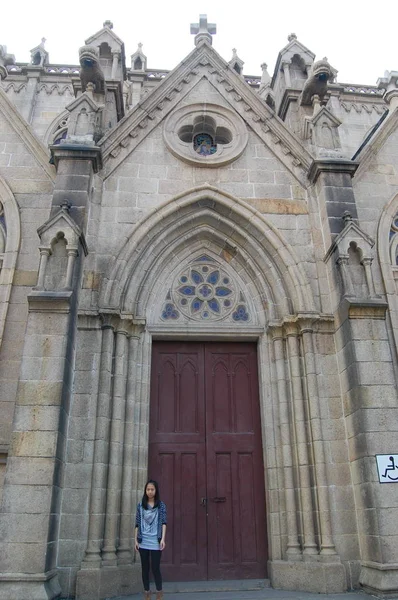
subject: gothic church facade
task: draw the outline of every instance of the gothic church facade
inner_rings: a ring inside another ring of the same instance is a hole
[[[236,50],[228,63],[211,46],[215,29],[203,15],[193,27],[195,46],[172,72],[150,70],[141,43],[127,66],[124,45],[108,21],[79,51],[80,65],[52,65],[43,41],[33,50],[30,64],[19,63],[0,45],[0,600],[102,599],[130,594],[141,588],[132,540],[136,505],[148,476],[158,479],[169,510],[168,540],[162,563],[166,581],[267,578],[275,588],[332,593],[360,587],[382,598],[398,594],[398,399],[397,395],[398,293],[398,72],[387,73],[375,86],[342,84],[327,59],[320,60],[292,34],[279,54],[272,78],[264,64],[261,78],[245,76]]]

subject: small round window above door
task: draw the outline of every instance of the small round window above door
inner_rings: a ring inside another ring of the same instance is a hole
[[[246,126],[242,119],[234,112],[226,108],[217,105],[204,103],[198,103],[180,108],[175,111],[167,118],[164,129],[164,138],[167,146],[175,156],[194,166],[205,167],[212,166],[216,167],[227,164],[237,159],[242,153],[247,145],[248,135]]]

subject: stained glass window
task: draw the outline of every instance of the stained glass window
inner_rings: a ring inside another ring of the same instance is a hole
[[[161,315],[162,320],[177,320],[182,316],[191,320],[209,321],[229,319],[235,322],[246,322],[250,320],[250,316],[244,294],[240,291],[230,274],[209,257],[202,255],[178,275],[171,290],[167,295]]]
[[[213,139],[209,134],[205,133],[200,133],[195,136],[193,141],[194,149],[197,153],[203,156],[212,155],[217,151],[217,147],[214,143]]]

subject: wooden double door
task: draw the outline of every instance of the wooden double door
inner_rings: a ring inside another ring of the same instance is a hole
[[[167,547],[162,557],[162,569],[165,579],[171,581],[265,578],[267,555],[266,516],[257,367],[256,345],[247,343],[201,343],[155,342],[153,346],[149,448],[149,476],[159,482],[162,499],[167,503],[168,515]]]

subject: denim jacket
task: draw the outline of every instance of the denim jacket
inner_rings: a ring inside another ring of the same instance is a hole
[[[158,507],[159,514],[158,523],[158,532],[157,530],[158,538],[159,543],[162,536],[162,525],[167,525],[167,512],[165,503],[160,500]],[[135,526],[138,528],[137,539],[138,543],[142,543],[141,519],[141,509],[142,505],[140,502],[137,506]]]

